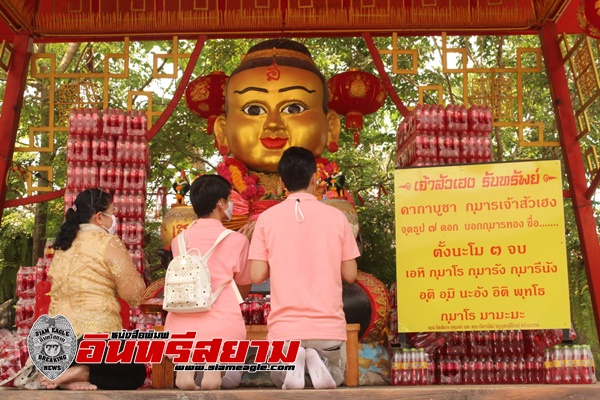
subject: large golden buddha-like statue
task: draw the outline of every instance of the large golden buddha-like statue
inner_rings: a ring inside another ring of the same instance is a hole
[[[226,90],[226,113],[216,118],[215,133],[220,152],[226,157],[216,171],[232,183],[235,190],[232,196],[235,206],[231,229],[245,224],[248,214],[252,220],[262,211],[282,196],[282,190],[277,172],[278,163],[284,151],[291,146],[299,146],[311,150],[317,159],[321,181],[318,196],[326,194],[326,186],[331,183],[331,178],[339,172],[336,165],[328,165],[329,161],[321,157],[326,149],[337,150],[341,127],[339,115],[334,111],[326,109],[328,94],[326,80],[315,64],[308,49],[300,43],[285,39],[275,39],[262,42],[252,47],[228,79]],[[358,223],[353,207],[345,201],[339,201],[336,205],[346,213],[357,233]],[[332,191],[328,197],[337,197],[339,193]]]
[[[274,173],[283,152],[291,146],[299,146],[311,150],[316,157],[320,157],[328,146],[337,146],[340,132],[340,118],[334,110],[327,110],[327,85],[324,77],[316,67],[308,50],[300,43],[283,39],[275,39],[259,43],[251,48],[241,63],[233,72],[228,80],[226,94],[226,114],[218,117],[215,124],[215,131],[218,144],[226,148],[237,159],[241,161],[251,170]]]

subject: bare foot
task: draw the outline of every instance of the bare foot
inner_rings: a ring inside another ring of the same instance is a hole
[[[91,383],[87,381],[82,381],[84,382],[74,382],[64,383],[59,385],[60,389],[67,390],[96,390],[98,386],[91,384]]]
[[[48,389],[54,389],[60,385],[69,383],[74,382],[89,382],[89,367],[80,365],[76,365],[69,368],[55,380],[51,380],[44,376],[40,377],[40,384]]]

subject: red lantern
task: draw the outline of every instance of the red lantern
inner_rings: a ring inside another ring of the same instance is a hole
[[[584,5],[584,10],[585,16],[589,24],[593,26],[596,30],[600,30],[600,3],[596,0],[581,0]]]
[[[363,116],[376,112],[383,104],[386,98],[386,94],[385,89],[381,81],[375,75],[353,68],[348,71],[337,75],[329,79],[327,84],[329,97],[328,106],[339,114],[344,115],[346,120],[345,125],[346,129],[354,130],[354,145],[357,146],[359,142],[359,132],[363,127]]]
[[[209,135],[214,132],[214,124],[217,117],[225,112],[225,96],[226,84],[229,77],[221,71],[213,71],[208,75],[199,77],[189,83],[185,93],[185,100],[188,107],[193,113],[208,120],[207,125],[207,134]]]
[[[577,20],[579,25],[586,35],[600,40],[600,18],[596,18],[597,20],[596,24],[591,23],[587,16],[590,9],[589,5],[585,1],[581,1],[577,13]],[[593,4],[592,5],[591,9],[595,9]],[[591,12],[590,10],[590,15],[594,15]],[[595,3],[592,1],[589,3]]]

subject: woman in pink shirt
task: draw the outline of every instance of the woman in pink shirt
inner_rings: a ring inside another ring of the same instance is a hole
[[[220,234],[226,229],[220,221],[232,219],[232,204],[229,198],[232,185],[219,175],[204,175],[193,181],[190,192],[190,199],[195,212],[199,218],[186,230],[184,236],[187,249],[198,249],[203,255],[211,248]],[[195,341],[218,339],[227,340],[246,340],[246,328],[232,283],[224,288],[208,312],[186,313],[168,312],[164,328],[172,333],[196,332]],[[212,287],[216,288],[233,279],[243,297],[246,297],[251,287],[251,283],[247,261],[249,242],[244,234],[234,232],[225,238],[214,250],[208,261],[208,266],[210,270]],[[176,377],[176,387],[185,390],[210,390],[219,389],[222,383],[220,371],[204,371],[200,386],[195,385],[195,371],[179,371]],[[241,375],[230,374],[222,381],[225,386],[238,386]],[[171,245],[174,258],[181,253],[175,238]]]

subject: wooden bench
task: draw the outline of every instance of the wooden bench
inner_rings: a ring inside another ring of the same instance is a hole
[[[359,378],[358,353],[358,333],[360,329],[360,324],[347,324],[346,330],[347,334],[346,354],[347,360],[345,383],[346,386],[358,386]],[[175,387],[173,362],[164,356],[162,363],[152,365],[152,387],[160,389],[171,388]],[[267,333],[267,325],[247,325],[247,340],[265,340]],[[155,330],[161,330],[164,328],[162,327],[155,327]]]

